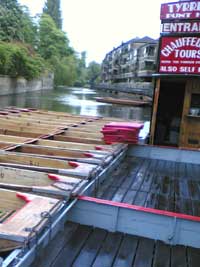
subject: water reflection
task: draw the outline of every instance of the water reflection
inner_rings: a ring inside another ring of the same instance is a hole
[[[147,121],[150,120],[150,107],[140,108],[142,107],[134,107],[117,105],[113,105],[105,103],[100,103],[95,101],[94,97],[103,96],[110,96],[110,94],[103,92],[89,89],[81,88],[71,88],[59,87],[54,90],[36,91],[37,92],[26,93],[10,96],[0,96],[0,107],[12,106],[25,107],[30,107],[49,110],[59,111],[63,111],[68,112],[73,114],[90,115],[101,116],[114,117],[118,117],[126,119],[143,120]]]

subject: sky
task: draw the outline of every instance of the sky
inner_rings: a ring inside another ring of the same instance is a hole
[[[167,0],[105,0],[61,0],[61,5],[63,24],[63,31],[65,31],[70,41],[71,46],[78,52],[87,51],[87,62],[95,61],[101,63],[106,54],[114,48],[118,46],[122,43],[136,37],[142,37],[147,36],[158,39],[160,31],[160,7],[161,3],[172,2]],[[42,12],[45,0],[17,0],[20,4],[25,5],[29,8],[31,15],[34,15]]]

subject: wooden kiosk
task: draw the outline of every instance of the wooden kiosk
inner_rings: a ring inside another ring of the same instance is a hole
[[[158,71],[156,75],[156,83],[154,94],[154,104],[152,114],[152,120],[150,138],[150,143],[155,145],[166,146],[171,146],[193,148],[200,148],[200,18],[198,18],[200,11],[200,1],[180,1],[175,3],[162,4],[161,9],[162,31],[159,44]]]

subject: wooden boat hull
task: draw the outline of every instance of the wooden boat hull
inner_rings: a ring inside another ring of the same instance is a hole
[[[17,190],[25,192],[34,192],[43,195],[60,198],[64,198],[66,200],[80,192],[86,184],[87,180],[77,178],[68,176],[63,176],[49,173],[18,169],[0,166],[0,188],[4,188],[13,190]]]
[[[63,206],[63,198],[66,201],[86,190],[86,186],[94,183],[87,180],[96,178],[118,154],[120,152],[125,149],[125,145],[106,145],[102,139],[103,135],[100,131],[105,124],[110,121],[122,121],[119,119],[115,119],[85,116],[75,116],[70,114],[17,108],[10,107],[0,113],[0,221],[0,251],[8,251],[23,246],[25,241],[28,242],[35,238],[35,232],[38,236],[44,228],[49,222],[47,217],[56,218],[58,212]]]
[[[150,101],[136,100],[124,99],[120,99],[109,97],[95,97],[96,101],[101,102],[115,104],[125,105],[138,106],[144,106],[151,105],[151,102]]]
[[[27,144],[29,145],[22,145],[18,146],[10,147],[9,151],[14,151],[23,154],[35,155],[39,157],[48,157],[57,159],[70,160],[74,161],[101,165],[105,163],[108,163],[112,158],[112,157],[111,153],[105,153],[107,154],[100,153],[93,151],[84,151],[68,149],[52,147],[33,145]]]
[[[52,216],[53,216],[58,212],[61,207],[61,202],[55,199],[32,195],[8,190],[0,189],[0,208],[1,213],[0,220],[1,218],[0,231],[0,251],[4,251],[19,247],[23,245],[23,242],[30,240],[35,237],[36,232],[39,233],[44,227],[48,219],[40,215],[47,213]]]
[[[91,178],[94,173],[96,168],[98,168],[94,165],[83,163],[78,163],[70,161],[64,160],[52,159],[43,157],[39,157],[31,155],[25,155],[21,153],[3,152],[4,153],[0,153],[0,165],[3,166],[11,167],[24,168],[32,170],[36,170],[46,172],[61,174],[65,175],[70,176],[82,177],[86,179]]]

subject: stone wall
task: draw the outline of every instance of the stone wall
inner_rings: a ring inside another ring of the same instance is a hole
[[[4,95],[17,94],[27,92],[36,91],[40,90],[53,89],[54,85],[54,75],[51,73],[48,74],[40,77],[41,78],[30,80],[32,81],[27,81],[26,79],[22,78],[11,78],[8,76],[0,76],[0,95]]]
[[[134,93],[143,95],[152,96],[153,94],[153,82],[137,82],[133,83],[115,83],[111,84],[107,83],[103,83],[95,85],[93,85],[93,88],[97,89],[101,89],[105,90],[122,92],[127,93]]]

